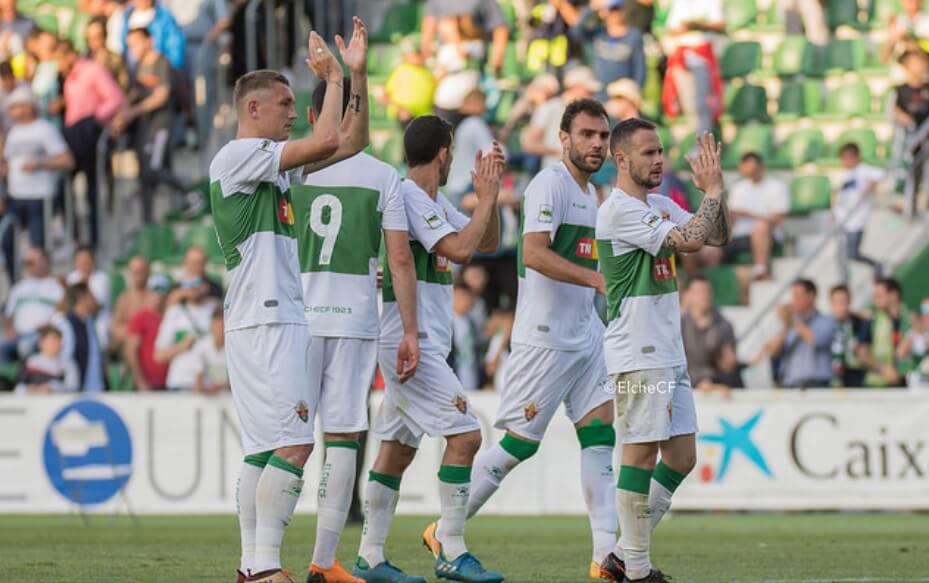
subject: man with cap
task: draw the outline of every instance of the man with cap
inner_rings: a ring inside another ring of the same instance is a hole
[[[607,87],[607,94],[608,98],[605,104],[606,109],[611,118],[616,121],[621,121],[627,119],[641,117],[641,111],[642,99],[639,87],[632,79],[621,79],[610,83]]]
[[[38,247],[45,247],[45,204],[56,193],[60,172],[71,170],[74,166],[74,159],[59,130],[50,122],[38,116],[37,100],[29,87],[18,87],[7,98],[5,102],[12,124],[4,145],[2,170],[7,179],[8,195],[6,202],[8,211],[21,226],[28,228],[31,244]],[[10,228],[4,236],[3,246],[8,262],[13,260],[13,234]]]

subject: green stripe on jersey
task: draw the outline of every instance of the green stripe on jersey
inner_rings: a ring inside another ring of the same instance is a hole
[[[595,232],[595,227],[567,224],[562,224],[558,228],[550,246],[551,250],[571,262],[582,267],[593,270],[597,270],[597,263]],[[524,251],[523,236],[518,239],[517,252],[517,271],[518,277],[525,277]],[[522,219],[519,231],[522,233]]]
[[[607,300],[607,320],[611,321],[619,317],[622,301],[630,297],[655,296],[673,293],[678,290],[674,254],[663,248],[655,258],[644,250],[638,249],[619,255],[614,255],[611,241],[599,239],[597,244],[600,266],[606,282]]]
[[[354,187],[321,187],[309,185],[299,185],[292,188],[297,227],[298,251],[301,273],[330,272],[353,275],[369,275],[371,259],[377,257],[380,243],[382,213],[378,211],[379,192],[373,189]]]
[[[451,264],[449,260],[434,253],[428,253],[418,241],[411,241],[410,245],[414,263],[417,282],[421,282],[452,286]],[[385,302],[396,301],[389,268],[385,268],[382,289],[382,297]]]
[[[238,266],[242,259],[237,247],[259,232],[269,232],[292,239],[296,237],[294,225],[292,204],[289,192],[284,192],[276,185],[269,182],[261,182],[253,193],[234,193],[224,197],[220,181],[214,181],[210,187],[210,194],[213,218],[218,238],[224,257],[227,269],[231,270]]]

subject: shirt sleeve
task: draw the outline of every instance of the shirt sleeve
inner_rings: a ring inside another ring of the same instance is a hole
[[[447,235],[457,232],[456,228],[443,216],[442,207],[436,204],[423,193],[416,191],[403,198],[408,221],[409,231],[413,238],[423,245],[426,250],[431,253],[438,242]]]
[[[281,156],[286,143],[256,138],[239,140],[228,147],[222,160],[223,166],[211,180],[219,180],[224,196],[228,196],[232,194],[253,194],[259,183],[276,181],[280,173]]]
[[[448,221],[457,232],[465,228],[470,221],[469,217],[460,211],[441,193],[439,193],[437,199],[438,202],[445,212]]]
[[[609,231],[614,239],[617,239],[631,246],[642,249],[654,256],[658,254],[668,234],[675,226],[674,218],[666,219],[662,217],[660,209],[646,208],[640,205],[625,204],[619,206],[613,214]]]
[[[546,171],[536,176],[527,187],[524,193],[523,209],[524,223],[523,234],[535,232],[544,232],[555,233],[563,220],[564,210],[558,202],[555,191],[560,186],[551,180],[546,180],[551,171]]]
[[[385,204],[382,216],[382,228],[387,230],[408,231],[409,227],[403,198],[400,192],[400,183],[398,175],[395,171],[391,171],[389,175],[389,179],[386,184],[385,195]]]
[[[68,151],[68,147],[60,131],[53,125],[49,122],[46,122],[45,129],[45,147],[47,155],[52,156],[56,156],[64,153]]]
[[[159,327],[155,343],[155,349],[158,350],[170,348],[174,343],[174,328],[170,312],[166,312],[165,316],[162,321]]]
[[[661,214],[677,226],[683,226],[693,218],[693,214],[683,209],[674,201],[670,198],[659,195],[649,195],[648,199],[651,206],[656,207],[661,211],[665,212]]]
[[[778,214],[788,214],[790,210],[790,196],[788,188],[784,182],[779,180],[772,182],[775,186],[771,194],[773,199],[772,206],[773,211]]]
[[[502,26],[506,26],[506,22],[501,8],[497,0],[482,0],[478,8],[484,30],[489,33]]]

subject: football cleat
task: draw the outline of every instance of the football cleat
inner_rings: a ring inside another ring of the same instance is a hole
[[[306,583],[363,583],[362,579],[352,576],[340,564],[337,559],[330,568],[323,568],[315,564],[311,564],[308,569],[308,573]]]
[[[623,579],[623,583],[669,583],[671,578],[669,575],[665,575],[660,571],[656,569],[651,569],[649,573],[646,577],[633,580],[626,577]]]
[[[433,522],[427,526],[423,533],[422,537],[424,546],[432,553],[435,559],[439,559],[441,551],[441,545],[436,536],[437,522]]]
[[[237,570],[236,573],[237,573],[236,578],[236,583],[245,583],[246,581],[246,576],[241,570]]]
[[[280,569],[274,569],[257,573],[246,578],[246,583],[295,583],[294,581],[288,572]]]
[[[435,573],[438,578],[469,583],[501,583],[505,578],[501,573],[487,570],[482,566],[478,559],[470,553],[466,552],[450,562],[440,555],[436,562]]]
[[[625,577],[625,566],[624,561],[618,558],[615,553],[610,552],[599,567],[599,578],[622,583]]]
[[[391,564],[386,560],[372,568],[363,558],[358,557],[357,561],[352,573],[353,576],[369,583],[427,583],[424,577],[407,575],[401,570]]]

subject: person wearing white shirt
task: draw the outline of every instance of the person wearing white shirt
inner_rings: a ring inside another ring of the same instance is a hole
[[[845,169],[840,178],[839,188],[834,192],[833,203],[833,217],[846,233],[846,242],[845,251],[847,260],[859,261],[877,267],[877,262],[861,254],[860,249],[865,229],[871,210],[874,195],[879,184],[884,178],[885,173],[879,169],[861,162],[859,147],[853,143],[847,143],[840,148],[839,156],[842,164]]]
[[[68,274],[65,281],[68,286],[78,283],[86,283],[95,298],[98,306],[96,318],[96,332],[104,351],[108,345],[111,318],[110,299],[110,283],[109,276],[103,271],[97,269],[95,255],[92,247],[82,245],[74,252],[74,270]]]
[[[723,256],[727,261],[744,252],[751,252],[753,259],[753,275],[755,279],[765,279],[769,277],[769,260],[772,248],[777,243],[781,241],[783,236],[780,226],[790,207],[790,197],[788,187],[781,181],[766,175],[764,163],[757,153],[746,153],[739,164],[739,172],[743,179],[735,183],[729,192],[729,208],[733,219],[732,240],[723,249]]]
[[[194,392],[213,395],[230,390],[228,371],[225,348],[223,311],[219,310],[214,310],[210,324],[210,334],[197,341],[192,350],[192,354],[198,364],[198,370],[192,387]]]
[[[26,275],[13,286],[8,297],[4,314],[4,336],[0,343],[0,362],[6,363],[31,353],[35,345],[39,328],[48,323],[54,314],[57,304],[64,298],[64,289],[58,279],[50,275],[48,255],[42,248],[33,247],[27,250],[24,256],[23,263]]]
[[[210,323],[216,304],[208,295],[208,286],[202,279],[181,281],[181,287],[192,291],[189,299],[170,306],[164,314],[155,344],[155,361],[169,364],[166,384],[169,389],[180,390],[192,390],[200,368],[198,358],[192,349],[198,340],[209,335]]]

